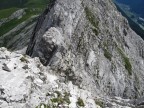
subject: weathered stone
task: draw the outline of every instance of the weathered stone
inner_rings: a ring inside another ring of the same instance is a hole
[[[11,71],[8,66],[4,63],[2,69],[8,72],[12,72]]]
[[[39,57],[43,65],[36,59],[25,56],[25,60],[30,62],[21,62],[22,55],[13,52],[11,53],[4,48],[0,48],[0,57],[8,56],[8,59],[0,59],[0,67],[2,67],[3,63],[8,64],[11,71],[9,73],[0,68],[0,85],[3,90],[1,90],[0,101],[0,107],[5,108],[24,108],[47,107],[55,107],[57,108],[62,107],[77,108],[78,103],[85,108],[133,108],[142,103],[144,99],[135,99],[143,96],[144,84],[144,57],[143,59],[144,41],[131,30],[126,19],[122,17],[111,0],[54,0],[39,18],[30,41],[27,51],[27,54],[33,57]],[[25,69],[23,68],[27,63],[29,68]]]
[[[29,68],[28,65],[24,65],[26,66],[21,67],[26,70],[27,69]]]
[[[95,96],[97,93],[101,94],[119,96],[127,98],[133,98],[140,97],[143,93],[144,86],[143,82],[144,60],[142,54],[142,49],[144,49],[144,43],[142,39],[130,28],[126,19],[122,17],[111,0],[90,0],[92,1],[84,0],[54,0],[52,3],[39,18],[35,29],[27,50],[27,54],[33,57],[39,57],[41,61],[45,66],[49,66],[59,74],[62,72],[66,73],[68,68],[72,71],[66,75],[66,79],[71,80],[75,85],[75,83],[81,87],[89,89]]]

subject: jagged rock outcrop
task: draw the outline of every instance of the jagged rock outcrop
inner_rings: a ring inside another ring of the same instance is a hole
[[[62,73],[68,76],[69,74],[73,74],[67,79],[70,80],[81,88],[89,90],[94,95],[100,94],[112,96],[119,96],[127,98],[135,98],[143,96],[144,82],[143,83],[144,60],[143,56],[144,46],[144,42],[135,32],[131,30],[126,19],[122,17],[120,13],[119,13],[111,0],[90,0],[92,1],[84,0],[54,0],[51,5],[40,17],[35,30],[31,39],[31,41],[27,50],[27,54],[33,57],[40,57],[41,62],[45,65],[48,65],[59,74]]]
[[[27,56],[19,54],[20,53],[15,52],[11,52],[7,51],[8,50],[4,48],[0,48],[0,107],[3,108],[76,108],[80,107],[85,108],[105,108],[103,107],[110,108],[124,108],[122,107],[129,108],[134,107],[133,102],[128,99],[124,99],[117,97],[109,98],[111,97],[104,97],[94,96],[90,91],[82,89],[75,85],[73,85],[71,81],[64,80],[60,77],[58,76],[56,71],[50,69],[50,67],[44,67],[40,62],[38,58],[33,59]]]

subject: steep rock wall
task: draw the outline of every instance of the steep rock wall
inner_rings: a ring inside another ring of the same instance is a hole
[[[86,89],[90,91],[95,95],[99,94],[102,95],[119,96],[129,98],[135,98],[143,96],[143,90],[144,86],[143,82],[144,70],[144,43],[142,39],[130,28],[126,19],[122,17],[120,13],[119,13],[111,0],[57,0],[52,2],[51,6],[40,17],[30,42],[27,50],[27,54],[33,57],[40,57],[41,62],[45,65],[48,65],[61,76],[62,79],[64,76],[66,81],[69,80],[73,82],[73,84],[77,85],[81,88]]]

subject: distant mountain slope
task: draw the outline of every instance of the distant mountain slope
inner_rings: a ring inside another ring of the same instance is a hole
[[[50,0],[12,0],[14,1],[8,0],[0,0],[0,9],[4,9],[14,7],[20,8],[27,7],[41,7],[45,6],[48,2]]]
[[[144,17],[144,0],[115,0],[118,1],[120,3],[126,4],[130,6],[132,11],[140,15],[142,16],[140,17]]]
[[[31,9],[35,8],[44,9],[45,7],[49,2],[49,0],[13,0],[13,2],[10,1],[12,0],[0,0],[0,19],[4,18],[9,17],[12,13],[21,8],[31,8]]]
[[[36,26],[33,26],[33,19],[34,15],[23,22],[7,33],[2,36],[6,42],[4,42],[8,48],[12,49],[24,46],[29,37],[28,33],[33,33],[26,52],[30,56],[18,54],[21,52],[9,52],[4,48],[0,48],[0,107],[3,108],[144,108],[144,41],[130,28],[127,20],[120,14],[111,0],[53,0],[38,19]],[[24,9],[19,10],[9,18],[15,17],[15,19],[20,20],[28,13],[37,9],[28,9],[28,12]],[[28,56],[34,57],[33,59]],[[33,31],[32,28],[36,28]]]
[[[14,7],[18,7],[19,8],[24,6],[24,4],[28,1],[26,0],[0,0],[0,9],[4,9]]]
[[[133,0],[129,1],[131,0],[124,0],[126,1],[122,0],[114,0],[115,4],[116,4],[117,8],[122,14],[125,18],[126,17],[129,22],[130,25],[133,30],[144,39],[144,18],[143,20],[144,16],[144,9],[143,7],[144,1],[140,0],[135,1]]]
[[[3,47],[3,46],[13,50],[17,50],[22,48],[26,46],[30,36],[32,33],[37,16],[44,10],[46,6],[49,2],[49,0],[12,0],[14,1],[8,0],[0,0],[0,46]],[[29,27],[29,31],[28,29]],[[16,47],[13,47],[14,46]]]

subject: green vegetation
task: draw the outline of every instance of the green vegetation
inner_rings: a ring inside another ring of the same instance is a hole
[[[25,30],[25,27],[27,27],[33,23],[35,20],[36,22],[36,18],[33,19],[24,26],[17,31],[14,32],[4,38],[3,43],[4,43],[3,46],[9,48],[7,49],[12,49],[14,46],[14,44],[12,44],[8,45],[9,40],[13,39],[13,38],[23,32],[24,33],[28,32],[28,30]],[[1,44],[0,46],[1,48]]]
[[[23,6],[27,7],[31,7],[30,8],[32,7],[35,8],[40,7],[38,8],[43,8],[48,4],[50,0],[27,0],[27,3]]]
[[[109,41],[104,41],[102,45],[101,45],[104,52],[104,56],[110,61],[112,60],[112,55],[109,51],[109,47],[108,49],[109,45]]]
[[[31,16],[35,15],[39,15],[45,7],[49,2],[51,0],[12,0],[14,1],[8,0],[0,0],[0,19],[6,18],[8,17],[14,12],[19,9],[24,8],[28,8],[26,9],[25,10],[26,14],[20,19],[14,19],[1,25],[0,28],[0,36],[1,36],[8,32],[18,25],[24,21],[25,21],[31,17]]]
[[[13,7],[19,8],[23,8],[27,7],[32,8],[42,8],[46,6],[49,2],[51,0],[12,0],[14,1],[8,0],[0,0],[0,9],[5,9]]]
[[[92,29],[92,30],[95,35],[98,35],[99,33],[97,29],[95,28]]]
[[[1,26],[0,27],[0,36],[1,36],[8,32],[15,27],[21,23],[25,21],[31,17],[31,16],[39,14],[39,10],[26,9],[26,14],[20,19],[14,19],[6,23]]]
[[[68,104],[72,103],[71,102],[69,98],[70,97],[70,93],[65,92],[64,95],[64,101]]]
[[[98,26],[99,22],[97,21],[96,20],[95,16],[93,14],[89,9],[87,6],[85,9],[86,17],[92,25],[96,28],[98,28]]]
[[[70,104],[71,103],[69,99],[70,98],[66,98],[59,97],[51,99],[51,102],[55,103],[62,104],[66,102],[68,104]]]
[[[102,108],[104,108],[104,104],[101,100],[97,99],[95,101],[96,105],[98,105]]]
[[[91,11],[91,9],[90,11],[88,7],[86,7],[85,10],[87,20],[93,25],[94,29],[91,30],[96,34],[94,35],[98,35],[98,26],[99,22],[97,21],[95,17]]]
[[[12,48],[13,45],[9,45],[8,43],[16,36],[22,32],[27,32],[25,31],[24,31],[26,27],[28,27],[29,24],[33,24],[36,19],[37,18],[33,18],[33,16],[38,15],[43,11],[46,6],[47,5],[48,5],[51,0],[0,0],[0,20],[2,20],[2,19],[10,17],[13,13],[20,9],[24,9],[25,10],[25,14],[20,18],[10,19],[12,20],[6,20],[6,22],[4,21],[2,25],[0,27],[0,36],[2,36],[7,33],[11,30],[16,27],[22,23],[26,21],[27,23],[21,28],[17,28],[16,31],[15,31],[8,35],[3,38],[2,43],[0,43],[0,47],[3,47]],[[32,22],[30,21],[31,19],[32,21]]]
[[[59,98],[61,95],[61,93],[59,91],[55,91],[55,92]]]
[[[112,56],[109,52],[108,50],[104,49],[104,55],[107,59],[111,61]]]
[[[52,98],[51,101],[51,102],[61,104],[65,103],[70,104],[71,103],[69,97],[70,96],[69,93],[65,92],[63,97],[59,91],[55,91],[55,92],[57,95],[57,97],[56,98]]]
[[[9,17],[12,13],[21,8],[26,8],[33,9],[37,8],[35,9],[44,9],[47,4],[48,4],[50,0],[12,0],[14,1],[8,0],[0,0],[0,19]]]
[[[120,48],[118,48],[118,51],[123,59],[123,60],[125,64],[125,68],[128,72],[129,75],[132,75],[132,66],[128,57],[126,57],[126,56]]]
[[[130,58],[124,57],[125,67],[127,69],[129,73],[129,75],[132,75],[131,70],[132,72],[132,67],[130,62],[129,59]]]
[[[84,107],[85,105],[82,99],[80,98],[78,98],[77,103],[78,106]]]
[[[50,106],[42,103],[43,104],[41,104],[35,108],[52,108]]]
[[[17,8],[7,8],[9,9],[4,9],[0,10],[0,19],[9,17],[11,14],[17,10],[19,9]]]
[[[30,62],[26,59],[27,58],[23,56],[23,57],[20,58],[21,62],[29,63],[27,62]]]
[[[62,104],[64,102],[62,98],[58,97],[59,98],[54,98],[50,100],[54,103]]]

